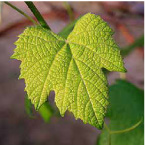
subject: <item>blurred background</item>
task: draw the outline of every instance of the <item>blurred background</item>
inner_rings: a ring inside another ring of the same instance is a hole
[[[85,125],[81,120],[75,120],[72,114],[66,113],[64,118],[53,116],[48,124],[43,120],[39,113],[34,112],[34,117],[30,119],[25,110],[25,104],[24,80],[17,80],[20,72],[19,67],[20,62],[15,60],[10,60],[10,56],[13,54],[13,50],[15,47],[14,43],[17,39],[17,36],[28,26],[32,25],[32,23],[16,11],[7,5],[3,3],[1,11],[0,38],[0,145],[48,145],[95,145],[98,136],[100,131],[88,124]],[[128,49],[121,54],[123,54],[125,65],[128,71],[124,77],[130,82],[143,89],[144,85],[144,50],[143,46],[144,36],[144,2],[34,2],[34,3],[45,19],[52,30],[56,33],[60,32],[62,29],[72,21],[82,15],[89,12],[99,15],[106,21],[107,21],[111,28],[115,31],[114,38],[122,50]],[[19,8],[29,15],[33,17],[33,15],[24,2],[10,2]],[[116,72],[108,73],[108,80],[110,85],[114,83],[117,78],[120,78],[120,74]]]

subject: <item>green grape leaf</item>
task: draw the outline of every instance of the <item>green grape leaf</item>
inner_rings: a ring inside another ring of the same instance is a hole
[[[109,127],[111,131],[124,130],[133,126],[142,119],[143,119],[144,113],[144,91],[137,88],[137,87],[130,83],[124,80],[118,80],[115,84],[110,87],[109,100],[110,104],[108,107],[108,111],[107,116],[110,120]],[[143,145],[144,141],[144,129],[143,120],[142,123],[138,126],[132,130],[130,131],[118,134],[112,134],[110,138],[111,139],[110,144],[113,145]],[[108,145],[109,141],[109,135],[108,130],[104,129],[99,137],[97,145]]]
[[[66,39],[63,38],[50,31],[39,26],[27,28],[19,37],[18,41],[15,43],[17,47],[16,48],[12,58],[17,59],[22,61],[20,66],[21,70],[20,79],[24,77],[26,86],[25,90],[26,90],[29,98],[35,106],[36,110],[47,100],[47,96],[53,89],[55,92],[55,100],[56,104],[59,109],[62,116],[63,116],[67,109],[68,110],[73,113],[76,119],[78,118],[82,119],[84,123],[88,123],[100,129],[102,128],[104,116],[107,108],[108,102],[108,92],[107,81],[105,76],[102,71],[102,68],[106,68],[110,71],[119,71],[124,72],[126,71],[123,64],[119,49],[112,37],[113,32],[111,28],[100,17],[93,14],[88,13],[79,19],[75,25],[73,30]]]

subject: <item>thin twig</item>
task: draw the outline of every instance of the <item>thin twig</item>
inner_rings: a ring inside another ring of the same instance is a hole
[[[28,19],[33,23],[36,25],[38,25],[36,21],[34,20],[29,16],[18,8],[13,5],[12,4],[8,2],[3,2],[6,4],[17,11],[18,12],[24,16]]]

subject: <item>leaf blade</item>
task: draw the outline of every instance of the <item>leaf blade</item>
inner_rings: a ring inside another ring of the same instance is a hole
[[[53,90],[55,91],[55,100],[56,104],[59,109],[62,116],[63,116],[67,109],[68,110],[73,113],[76,119],[78,118],[82,119],[84,123],[88,123],[100,129],[102,128],[103,124],[103,119],[105,115],[107,109],[108,101],[108,85],[107,80],[102,70],[103,67],[111,71],[125,71],[119,49],[112,38],[112,31],[108,25],[98,16],[89,13],[80,18],[77,22],[75,26],[73,31],[68,36],[67,40],[55,34],[49,30],[43,28],[39,26],[27,28],[19,37],[18,41],[15,44],[17,45],[14,55],[11,57],[22,61],[20,66],[21,70],[20,78],[24,78],[25,80],[26,86],[25,90],[27,91],[28,95],[37,110],[47,99],[47,95]],[[111,57],[115,53],[115,58]]]
[[[124,144],[129,145],[135,145],[137,144],[142,145],[143,143],[144,136],[143,125],[143,121],[140,125],[140,120],[143,118],[144,114],[144,92],[132,84],[124,80],[118,80],[115,84],[110,87],[110,95],[109,101],[110,99],[110,105],[108,109],[108,113],[107,116],[110,120],[109,127],[112,132],[115,131],[126,130],[126,129],[131,127],[136,126],[134,129],[128,132],[123,133],[119,134],[112,134],[111,137],[111,144],[114,145],[120,145]],[[96,144],[102,145],[106,145],[108,144],[109,136],[108,138],[109,135],[106,129],[104,129],[98,140],[98,143]],[[137,121],[139,124],[137,127],[136,125]]]

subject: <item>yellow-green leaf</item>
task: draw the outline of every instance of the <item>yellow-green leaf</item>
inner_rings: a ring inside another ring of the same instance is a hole
[[[112,37],[113,32],[109,26],[100,17],[93,14],[88,13],[79,19],[75,25],[74,29],[69,35],[66,40],[63,38],[50,31],[39,26],[27,28],[19,37],[18,41],[15,44],[17,45],[14,55],[11,57],[22,61],[20,66],[21,70],[20,78],[24,78],[26,85],[25,91],[26,90],[29,98],[35,106],[36,110],[46,101],[50,91],[55,90],[55,100],[56,104],[59,109],[62,116],[63,116],[67,109],[68,110],[73,113],[76,119],[78,118],[82,119],[84,123],[88,123],[100,129],[102,128],[103,123],[103,119],[105,115],[108,103],[108,92],[107,81],[105,76],[102,71],[102,68],[106,68],[110,71],[120,71],[125,72],[125,70],[119,49]]]

